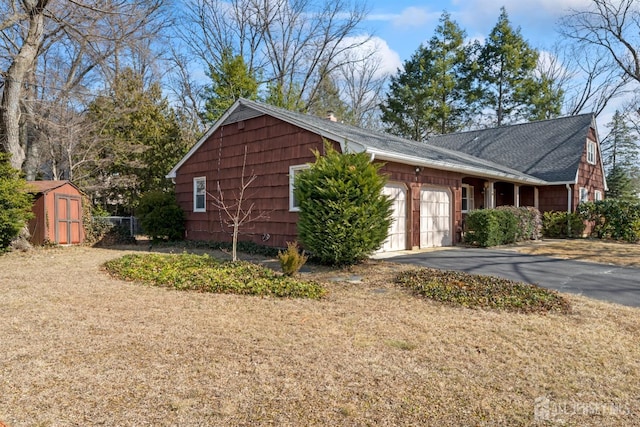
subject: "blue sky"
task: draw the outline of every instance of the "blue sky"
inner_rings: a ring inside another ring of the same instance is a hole
[[[383,70],[395,74],[398,67],[416,51],[419,45],[431,38],[443,11],[447,11],[471,39],[485,39],[497,22],[501,7],[505,6],[512,26],[520,28],[521,33],[531,46],[543,52],[550,51],[555,43],[561,40],[558,30],[558,21],[573,9],[585,9],[593,0],[456,0],[444,1],[394,0],[367,0],[371,10],[365,24],[377,40],[377,49],[384,62]],[[617,103],[614,103],[598,117],[598,124],[601,137],[606,133],[605,124],[609,122]]]
[[[383,40],[389,48],[387,52],[383,45],[381,50],[389,67],[394,64],[394,69],[415,52],[419,45],[431,37],[443,11],[447,11],[452,17],[467,33],[467,38],[480,39],[486,37],[498,20],[501,6],[505,6],[510,19],[514,27],[520,27],[522,35],[532,46],[541,50],[550,49],[559,36],[556,30],[559,18],[567,13],[570,8],[579,8],[589,4],[590,0],[467,0],[433,1],[398,0],[394,1],[382,0],[368,0],[371,10],[366,24],[375,36]]]

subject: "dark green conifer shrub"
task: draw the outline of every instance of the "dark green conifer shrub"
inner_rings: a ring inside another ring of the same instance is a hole
[[[33,200],[32,195],[28,193],[28,183],[20,177],[20,172],[11,166],[8,159],[8,155],[0,152],[0,252],[6,251],[9,247],[13,239],[17,237],[21,230],[26,226],[28,221],[33,215],[31,211]]]
[[[310,168],[296,175],[295,184],[295,197],[299,201],[300,211],[298,226],[299,237],[304,247],[321,263],[333,265],[347,265],[356,263],[366,258],[382,245],[388,234],[392,212],[392,201],[381,193],[387,179],[378,173],[382,165],[371,163],[367,153],[349,153],[341,154],[326,143],[325,156],[315,151],[316,161]]]
[[[160,240],[167,240],[172,241],[184,239],[184,213],[181,207],[178,205],[173,192],[153,191],[143,195],[136,211],[136,216],[139,218],[143,231],[155,241]]]

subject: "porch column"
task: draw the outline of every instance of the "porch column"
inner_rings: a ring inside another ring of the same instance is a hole
[[[537,186],[535,187],[534,188],[534,206],[537,210],[539,207],[539,191]]]
[[[514,206],[516,207],[520,207],[520,195],[519,191],[520,187],[518,184],[514,184]]]
[[[492,181],[488,181],[485,185],[485,208],[490,209],[495,207],[495,195],[494,182]]]

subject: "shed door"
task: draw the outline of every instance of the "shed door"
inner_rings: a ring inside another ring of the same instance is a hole
[[[81,243],[82,233],[82,224],[81,220],[82,216],[81,199],[77,196],[59,194],[55,194],[55,239],[57,244],[74,244]]]
[[[392,221],[387,238],[383,244],[381,251],[389,251],[406,250],[406,189],[401,185],[387,184],[383,190],[383,194],[390,196],[393,200],[392,209]]]
[[[445,246],[449,246],[452,244],[451,233],[451,212],[450,195],[448,191],[444,189],[423,188],[420,193],[420,247],[425,248]]]

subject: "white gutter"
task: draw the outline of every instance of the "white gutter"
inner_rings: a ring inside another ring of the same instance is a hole
[[[471,174],[477,176],[502,180],[506,179],[511,182],[515,182],[523,184],[530,184],[547,185],[547,182],[533,177],[530,179],[524,179],[505,173],[498,173],[492,174],[475,167],[463,167],[445,162],[430,162],[426,161],[422,158],[378,151],[366,150],[380,160],[392,161],[407,164],[435,169],[461,173],[469,175]]]
[[[572,208],[571,210],[572,204],[572,192],[571,185],[569,183],[565,184],[566,187],[568,192],[567,201],[567,212],[570,213],[572,212]]]

